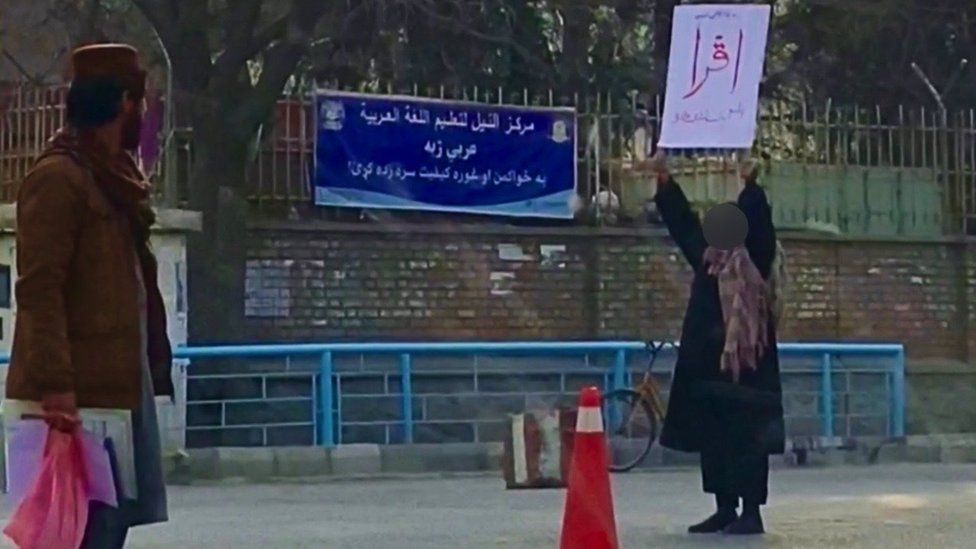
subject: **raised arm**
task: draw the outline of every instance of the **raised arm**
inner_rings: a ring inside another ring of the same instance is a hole
[[[680,187],[669,174],[663,172],[659,175],[658,188],[655,198],[656,206],[672,237],[693,269],[697,270],[701,266],[704,253],[707,246],[700,220],[691,207],[685,195]]]
[[[776,250],[776,236],[771,209],[766,195],[762,188],[757,184],[755,171],[745,179],[745,184],[738,198],[738,206],[744,212],[749,225],[748,233],[745,244],[754,263],[764,278],[769,278]]]

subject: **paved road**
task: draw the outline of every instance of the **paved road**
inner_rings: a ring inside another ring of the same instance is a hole
[[[359,481],[336,481],[257,485],[220,485],[171,488],[171,523],[133,530],[130,547],[283,548],[301,547],[370,548],[555,548],[564,496],[562,491],[506,491],[497,477],[469,477]],[[720,536],[688,537],[683,528],[709,510],[712,502],[698,490],[697,471],[644,473],[617,476],[613,484],[622,547],[674,547],[683,548],[730,547],[820,548],[831,547],[886,548],[924,547],[929,548],[976,547],[976,466],[907,465],[849,468],[773,470],[773,496],[765,514],[770,534],[760,539],[724,539]],[[0,516],[9,516],[9,506],[0,506]]]

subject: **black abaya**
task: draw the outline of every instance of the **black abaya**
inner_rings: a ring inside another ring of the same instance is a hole
[[[716,278],[708,274],[701,259],[707,246],[700,222],[677,183],[672,180],[659,190],[655,198],[657,207],[673,238],[694,271],[691,293],[683,325],[681,339],[661,440],[662,446],[681,451],[702,453],[703,482],[706,493],[721,493],[731,489],[736,495],[765,502],[768,455],[783,453],[785,443],[781,388],[776,343],[775,325],[770,320],[768,327],[771,350],[765,353],[756,371],[743,371],[739,383],[733,383],[730,375],[720,371],[720,360],[725,338],[725,329]],[[764,278],[769,278],[776,249],[776,238],[770,207],[764,192],[758,185],[751,183],[745,186],[738,199],[738,204],[750,224],[746,244],[750,256]]]

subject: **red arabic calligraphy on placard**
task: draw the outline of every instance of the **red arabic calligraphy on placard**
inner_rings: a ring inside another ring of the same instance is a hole
[[[758,116],[758,91],[762,79],[771,10],[770,5],[702,5],[680,5],[674,9],[671,47],[661,132],[658,145],[667,148],[748,148],[754,143]]]
[[[689,91],[682,98],[688,99],[696,95],[704,86],[712,74],[719,73],[726,70],[732,65],[724,36],[720,34],[715,35],[712,45],[712,53],[709,60],[705,65],[703,73],[699,71],[699,59],[701,55],[702,37],[700,26],[696,32],[693,58],[692,63],[692,79]],[[730,93],[734,93],[738,85],[741,54],[743,50],[744,38],[744,30],[738,29],[731,88]]]

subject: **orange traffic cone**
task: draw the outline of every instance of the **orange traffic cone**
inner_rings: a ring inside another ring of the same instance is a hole
[[[617,549],[618,545],[608,467],[608,446],[603,432],[600,391],[595,387],[588,387],[581,390],[573,452],[568,481],[568,489],[560,541],[560,549]]]

